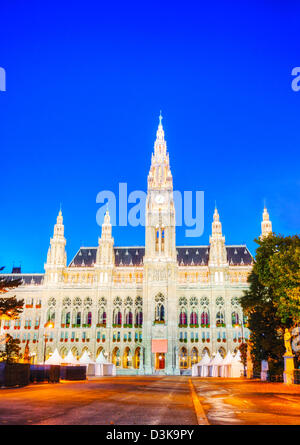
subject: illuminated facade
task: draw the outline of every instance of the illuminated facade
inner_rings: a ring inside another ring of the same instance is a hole
[[[115,247],[109,213],[105,215],[98,247],[81,247],[68,266],[67,262],[62,211],[58,214],[45,265],[45,274],[11,274],[12,277],[22,276],[23,285],[9,293],[25,300],[24,312],[19,320],[3,323],[2,328],[21,341],[23,351],[27,343],[33,362],[42,362],[46,346],[46,358],[56,347],[63,358],[70,349],[79,358],[86,349],[94,360],[102,349],[108,359],[117,365],[117,373],[164,374],[177,375],[199,361],[205,350],[211,355],[219,350],[224,355],[229,349],[232,353],[249,334],[247,328],[242,326],[243,316],[238,300],[248,286],[246,279],[254,262],[246,245],[226,246],[218,211],[214,211],[211,235],[207,246],[176,246],[175,211],[173,196],[173,182],[162,123],[160,118],[149,175],[146,210],[145,247]],[[262,237],[273,231],[266,208],[263,214]],[[50,319],[54,324],[54,328],[49,330],[46,326]]]

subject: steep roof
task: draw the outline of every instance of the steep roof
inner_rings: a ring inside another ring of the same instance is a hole
[[[199,266],[208,264],[210,246],[177,246],[177,256],[178,264],[184,266]],[[141,266],[143,263],[143,258],[145,254],[145,248],[140,246],[132,247],[114,247],[115,259],[116,266]],[[246,245],[240,245],[238,246],[226,246],[228,261],[230,265],[252,265],[253,259]],[[81,247],[68,266],[77,266],[86,267],[93,266],[96,260],[97,247]]]
[[[44,276],[44,274],[34,274],[16,273],[12,273],[10,274],[1,274],[0,277],[6,277],[12,279],[18,279],[16,278],[22,279],[23,283],[22,284],[30,285],[30,284],[34,285],[38,285],[41,284]]]

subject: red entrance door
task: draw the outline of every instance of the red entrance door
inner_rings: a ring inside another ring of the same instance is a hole
[[[165,369],[165,354],[163,353],[159,353],[158,356],[158,369]]]

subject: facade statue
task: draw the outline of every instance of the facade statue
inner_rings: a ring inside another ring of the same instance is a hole
[[[290,355],[292,356],[293,354],[291,346],[291,334],[287,328],[285,330],[284,337],[284,341],[286,350],[285,355]]]

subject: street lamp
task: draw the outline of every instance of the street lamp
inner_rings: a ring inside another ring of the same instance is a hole
[[[44,363],[45,365],[46,357],[46,346],[47,334],[45,330],[44,337],[45,335],[44,350]],[[47,328],[52,329],[54,328],[54,325],[52,321],[50,319],[45,325],[46,330]]]

